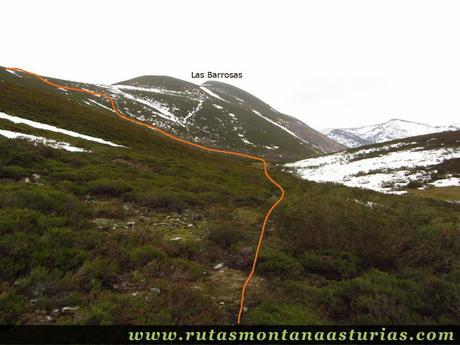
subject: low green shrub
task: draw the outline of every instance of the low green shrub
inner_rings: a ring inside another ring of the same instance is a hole
[[[303,269],[300,263],[294,258],[279,250],[268,247],[264,247],[259,254],[259,258],[257,268],[257,272],[267,275],[294,276],[298,275],[303,273]]]
[[[132,190],[132,186],[125,182],[121,180],[114,180],[105,178],[102,178],[89,182],[89,192],[96,194],[112,196],[116,197],[128,192]]]
[[[26,302],[22,296],[11,290],[0,293],[0,325],[7,325],[18,324],[20,320],[21,315],[27,310]]]
[[[183,257],[189,259],[194,259],[200,251],[200,248],[202,248],[202,243],[198,241],[194,240],[186,239],[178,241],[169,241],[166,247],[166,251],[170,256],[177,257]]]
[[[315,273],[320,274],[327,277],[339,279],[349,277],[356,274],[359,270],[359,262],[358,258],[350,253],[334,251],[315,251],[311,250],[304,253],[300,259],[300,261],[306,272]]]
[[[12,165],[8,165],[10,166],[4,166],[0,168],[0,177],[7,178],[20,179],[18,178],[24,177],[28,175],[28,171],[22,167],[20,166]]]
[[[288,304],[277,301],[269,300],[256,307],[249,309],[245,318],[249,324],[254,324],[259,325],[263,324],[274,325],[286,324],[291,325],[311,325],[322,324],[321,319],[312,308],[304,305],[294,304]]]
[[[161,251],[155,248],[151,245],[145,245],[141,246],[137,246],[133,248],[128,249],[128,255],[129,261],[128,268],[135,269],[139,267],[143,266],[147,264],[153,260],[164,260],[166,255]]]
[[[130,192],[123,195],[123,200],[128,201],[135,202],[141,205],[146,207],[153,208],[165,209],[178,212],[182,212],[187,206],[187,205],[183,198],[180,194],[175,192],[161,191],[144,191],[140,192]]]
[[[227,249],[241,241],[244,241],[248,239],[247,233],[237,226],[228,222],[217,222],[210,225],[210,229],[208,235],[208,239],[220,245],[223,249]]]

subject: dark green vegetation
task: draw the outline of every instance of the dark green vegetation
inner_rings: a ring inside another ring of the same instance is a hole
[[[0,139],[0,323],[117,324],[149,323],[160,324],[235,323],[241,286],[249,270],[263,215],[276,197],[276,190],[265,180],[261,167],[253,162],[203,153],[172,142],[148,130],[123,122],[106,112],[91,110],[45,88],[24,87],[5,81],[0,84],[0,111],[106,139],[129,147],[115,148],[3,121],[0,128],[63,140],[92,151],[88,153],[72,153],[18,140]],[[459,206],[434,200],[392,196],[326,184],[322,185],[301,181],[272,167],[275,177],[287,190],[287,198],[273,214],[254,279],[247,291],[247,311],[242,318],[244,323],[360,323],[435,323],[454,324],[460,321]]]

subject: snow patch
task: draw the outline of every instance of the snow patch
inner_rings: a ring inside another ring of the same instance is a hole
[[[203,106],[204,100],[200,100],[196,108],[195,108],[187,114],[183,120],[184,123],[186,123],[190,117],[191,117],[196,114],[199,110],[201,110]]]
[[[282,129],[291,135],[300,140],[303,142],[310,144],[309,142],[301,138],[291,131],[278,123],[262,115],[260,112],[253,109],[251,109],[254,113],[267,121],[273,124]]]
[[[91,103],[95,104],[103,108],[112,112],[114,112],[114,110],[113,109],[106,106],[92,99],[88,99]]]
[[[201,89],[211,96],[223,101],[228,102],[228,101],[224,99],[207,88],[203,86],[200,86],[200,90]]]
[[[0,119],[4,119],[18,124],[24,124],[30,126],[34,128],[46,130],[54,132],[60,133],[74,137],[107,145],[117,147],[124,147],[126,146],[116,144],[99,138],[86,135],[76,132],[64,129],[34,121],[26,119],[21,118],[16,116],[13,116],[0,112]]]
[[[161,102],[151,99],[147,100],[143,98],[135,96],[129,93],[123,91],[113,86],[109,87],[106,86],[104,87],[110,90],[115,94],[121,95],[128,99],[142,104],[146,106],[155,110],[155,114],[163,118],[176,123],[182,126],[184,126],[181,120],[177,116],[173,114],[171,109],[165,104]]]
[[[390,147],[397,147],[398,143],[378,148],[374,148],[356,151],[351,153],[346,151],[322,157],[304,160],[288,164],[285,166],[293,169],[299,176],[305,179],[318,182],[332,182],[339,183],[349,186],[370,189],[386,193],[405,193],[397,189],[403,188],[411,181],[416,180],[429,181],[430,173],[419,168],[424,168],[441,163],[445,160],[460,158],[460,149],[444,148],[428,150],[418,147],[400,151],[388,152]],[[380,156],[366,158],[364,155],[377,149],[384,151]],[[411,169],[417,168],[416,173]]]
[[[8,73],[12,74],[19,78],[23,78],[24,77],[15,71],[7,69],[5,69]]]
[[[438,180],[435,181],[430,183],[429,184],[436,187],[441,187],[456,186],[460,186],[460,178],[454,177],[449,177],[449,178]]]
[[[82,148],[74,146],[66,142],[57,141],[52,139],[48,139],[44,137],[36,136],[17,132],[6,130],[0,130],[0,135],[1,135],[9,139],[21,139],[30,141],[36,144],[41,144],[57,149],[61,149],[72,152],[92,152]]]

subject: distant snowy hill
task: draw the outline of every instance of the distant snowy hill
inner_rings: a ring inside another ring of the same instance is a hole
[[[460,160],[460,131],[449,131],[397,140],[387,143],[351,149],[317,158],[307,159],[285,165],[286,168],[304,179],[319,182],[330,182],[343,184],[350,187],[364,188],[386,193],[403,194],[407,188],[419,188],[451,186],[460,186],[460,174],[458,168]]]
[[[378,143],[415,136],[446,131],[460,130],[460,125],[440,126],[434,126],[422,123],[407,121],[399,119],[393,119],[383,123],[360,127],[352,128],[332,129],[324,130],[323,133],[333,140],[347,147],[351,148]]]

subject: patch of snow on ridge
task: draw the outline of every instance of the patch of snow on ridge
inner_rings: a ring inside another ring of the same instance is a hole
[[[228,102],[228,101],[224,99],[207,88],[203,86],[200,86],[200,90],[201,89],[211,96],[226,102]]]
[[[140,103],[154,110],[156,115],[180,125],[184,126],[181,120],[176,115],[172,113],[171,109],[165,104],[161,102],[155,100],[149,99],[148,100],[131,94],[123,91],[113,86],[102,86],[105,88],[113,92],[114,95],[121,95],[126,98],[133,101]]]
[[[0,119],[4,119],[18,124],[24,124],[30,126],[34,128],[46,130],[54,132],[60,133],[74,137],[107,145],[117,147],[124,147],[126,146],[116,144],[109,141],[103,139],[82,134],[72,131],[64,129],[34,121],[26,119],[21,118],[16,116],[13,116],[0,112]]]
[[[245,138],[244,134],[240,133],[238,135],[244,143],[249,145],[256,146],[255,144],[250,141],[246,138]]]
[[[8,73],[12,74],[19,78],[23,78],[24,77],[15,71],[7,69],[5,69]]]
[[[170,90],[156,88],[152,88],[140,87],[128,85],[112,85],[111,87],[122,90],[128,90],[146,92],[156,93],[165,94],[176,94],[180,92]]]
[[[449,178],[438,180],[435,181],[430,183],[429,184],[436,187],[442,187],[455,186],[459,186],[460,188],[460,178],[454,177],[449,177]]]
[[[112,112],[114,112],[114,110],[113,109],[106,106],[92,99],[88,99],[88,101],[92,102],[92,103],[97,105],[103,108]]]
[[[223,107],[219,105],[215,104],[213,104],[214,107],[218,109],[223,109]]]
[[[200,110],[201,110],[203,106],[204,100],[200,100],[196,108],[195,108],[187,114],[183,120],[184,123],[186,123],[188,119],[194,115]]]
[[[9,139],[21,139],[30,141],[36,144],[41,144],[57,149],[61,149],[72,152],[92,152],[82,148],[74,146],[66,142],[62,142],[51,139],[48,139],[44,137],[36,136],[17,132],[6,130],[0,130],[0,135],[1,135]]]
[[[430,173],[422,169],[440,163],[446,160],[460,157],[460,149],[444,148],[429,150],[421,148],[412,148],[407,150],[390,152],[384,152],[379,156],[359,159],[359,156],[372,151],[368,150],[360,150],[352,153],[342,152],[317,158],[308,159],[288,164],[285,167],[293,168],[298,175],[305,179],[318,182],[331,182],[340,183],[352,187],[365,188],[387,193],[404,193],[396,189],[406,186],[412,180],[430,180]],[[389,147],[381,147],[382,151],[387,151]],[[418,172],[413,172],[413,168],[418,168]]]
[[[278,123],[262,115],[260,112],[253,109],[251,109],[255,114],[269,122],[277,126],[285,131],[303,142],[310,144],[309,142],[301,138],[291,131]]]

